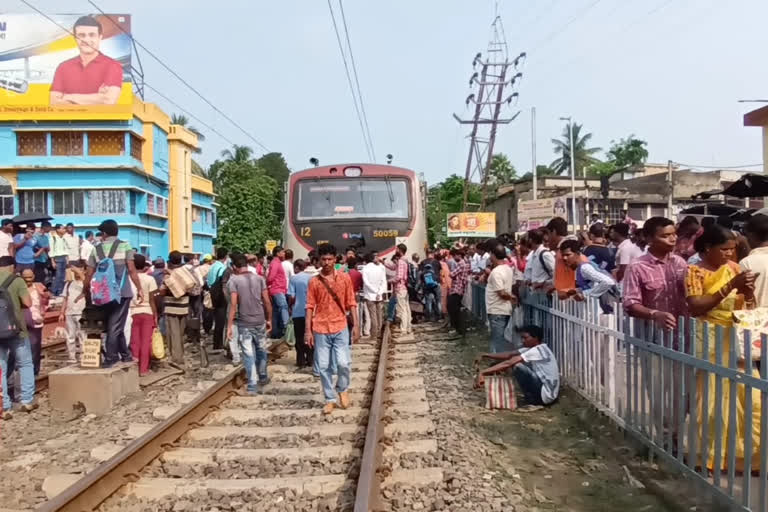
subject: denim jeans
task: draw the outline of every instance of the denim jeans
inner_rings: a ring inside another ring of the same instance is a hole
[[[59,296],[63,293],[65,282],[67,263],[67,256],[59,256],[54,258],[54,261],[56,265],[54,272],[54,276],[52,288],[52,292],[55,296]]]
[[[425,320],[429,321],[431,320],[435,321],[439,319],[441,315],[441,288],[439,284],[436,287],[430,290],[426,291],[424,295],[425,299],[425,305],[424,312]]]
[[[393,293],[390,298],[387,307],[387,319],[390,323],[394,322],[395,318],[397,301],[397,296]]]
[[[8,389],[8,362],[10,353],[14,353],[15,365],[19,368],[21,389],[21,404],[31,404],[34,398],[35,386],[35,382],[33,365],[30,342],[28,338],[17,337],[13,339],[3,341],[0,345],[0,370],[2,373],[2,378],[1,382],[3,395],[3,410],[10,410],[12,407],[12,401]]]
[[[349,334],[347,328],[337,333],[329,334],[314,333],[316,363],[320,374],[323,391],[326,403],[336,402],[336,392],[342,392],[347,391],[350,381],[351,354],[349,344]],[[336,386],[334,391],[333,378],[333,373],[337,374]]]
[[[255,327],[246,327],[238,326],[238,339],[241,355],[247,378],[247,390],[250,392],[257,392],[259,381],[266,381],[268,377],[267,368],[267,363],[268,357],[266,349],[266,330],[265,326]]]
[[[285,294],[276,294],[271,296],[273,308],[272,331],[270,337],[274,339],[282,338],[289,321],[289,310]]]
[[[512,350],[512,345],[504,338],[504,332],[509,321],[511,315],[487,314],[490,331],[490,353],[497,353],[506,352]]]
[[[542,383],[538,376],[524,363],[518,363],[513,370],[513,374],[525,397],[526,402],[530,405],[544,405],[541,394],[542,387]]]

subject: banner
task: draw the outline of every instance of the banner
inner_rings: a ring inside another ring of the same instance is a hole
[[[543,199],[520,201],[518,204],[518,232],[524,232],[533,229],[537,229],[545,225],[554,217],[560,217],[568,220],[567,209],[567,196],[556,197]]]
[[[475,237],[488,238],[496,236],[496,221],[494,212],[463,212],[461,213],[447,214],[447,237]]]
[[[130,16],[124,14],[96,15],[50,15],[56,24],[37,14],[0,14],[0,120],[91,120],[130,119],[132,115],[131,55],[132,51]]]

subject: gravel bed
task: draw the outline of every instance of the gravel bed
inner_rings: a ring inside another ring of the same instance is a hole
[[[310,447],[315,447],[353,442],[359,447],[363,446],[365,437],[364,433],[348,433],[333,437],[322,437],[318,434],[306,436],[300,436],[289,434],[267,438],[232,435],[221,438],[198,440],[181,439],[179,446],[186,447],[209,448],[237,448],[260,449],[289,447],[293,448]]]
[[[284,458],[277,457],[259,461],[246,460],[242,461],[225,461],[202,465],[190,465],[171,462],[160,462],[154,463],[145,469],[141,474],[146,477],[209,478],[221,479],[246,478],[271,478],[301,474],[303,476],[333,474],[345,474],[352,478],[356,478],[359,473],[359,461],[356,457],[352,457],[343,459],[335,458],[323,460],[311,458],[302,459],[299,463],[290,463]]]
[[[198,348],[186,344],[188,370],[186,374],[171,377],[123,398],[108,415],[97,416],[76,410],[65,412],[53,410],[50,406],[47,390],[42,392],[35,397],[40,408],[29,414],[15,411],[11,421],[0,421],[0,483],[0,502],[2,506],[14,509],[33,508],[46,500],[41,486],[46,476],[59,473],[89,472],[99,464],[89,456],[92,448],[105,443],[126,443],[130,441],[125,432],[130,423],[157,423],[152,417],[153,410],[159,406],[170,405],[178,406],[177,394],[181,391],[197,390],[198,381],[213,380],[213,373],[226,368],[228,362],[223,355],[211,355],[209,368],[199,369],[199,357],[195,354]]]
[[[354,490],[350,489],[335,497],[317,497],[287,489],[279,490],[267,493],[251,490],[236,494],[225,494],[217,490],[210,489],[205,492],[200,492],[182,497],[169,496],[157,501],[141,500],[131,496],[110,498],[99,510],[103,512],[267,512],[344,512],[351,511],[354,500]]]
[[[384,460],[388,468],[414,469],[439,466],[443,471],[443,482],[423,487],[399,485],[384,489],[385,510],[467,511],[562,510],[585,512],[594,510],[655,511],[668,510],[657,498],[646,491],[632,488],[622,480],[621,463],[607,455],[574,419],[573,409],[587,407],[566,389],[555,406],[537,412],[501,411],[485,411],[483,393],[472,389],[472,361],[478,352],[487,350],[487,334],[475,330],[465,340],[448,340],[434,333],[423,337],[420,365],[427,390],[438,448],[435,454],[409,454]]]
[[[219,425],[248,426],[253,427],[277,427],[304,426],[326,424],[358,424],[365,425],[367,422],[367,414],[361,414],[356,417],[352,416],[328,415],[321,415],[320,408],[315,409],[317,414],[307,417],[293,415],[259,419],[252,419],[245,421],[238,420],[231,418],[226,418],[214,424]],[[314,409],[306,408],[309,411]]]

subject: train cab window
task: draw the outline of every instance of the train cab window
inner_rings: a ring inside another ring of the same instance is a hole
[[[302,180],[297,185],[298,211],[296,220],[373,218],[408,219],[410,210],[407,183],[401,179],[346,179],[340,178],[331,180]]]

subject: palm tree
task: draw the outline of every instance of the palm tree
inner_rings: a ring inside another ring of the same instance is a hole
[[[189,119],[185,115],[181,114],[177,114],[173,113],[171,117],[171,124],[176,124],[185,127],[189,131],[193,133],[197,136],[199,142],[203,142],[206,138],[200,130],[193,126],[189,125]],[[193,152],[198,154],[202,152],[201,148],[198,147],[193,150]]]
[[[491,184],[500,185],[507,184],[516,179],[516,170],[505,153],[498,153],[493,155],[490,165],[488,178]]]
[[[247,146],[234,144],[231,149],[226,149],[221,152],[221,157],[228,162],[243,163],[251,161],[253,154],[253,149]]]
[[[588,147],[588,144],[592,137],[592,133],[587,133],[582,136],[581,131],[583,125],[573,123],[574,161],[575,177],[584,176],[584,170],[593,164],[600,161],[592,155],[601,151],[600,147]],[[559,175],[566,175],[570,174],[570,123],[565,126],[563,133],[562,139],[551,139],[554,146],[554,153],[561,155],[550,166]]]

